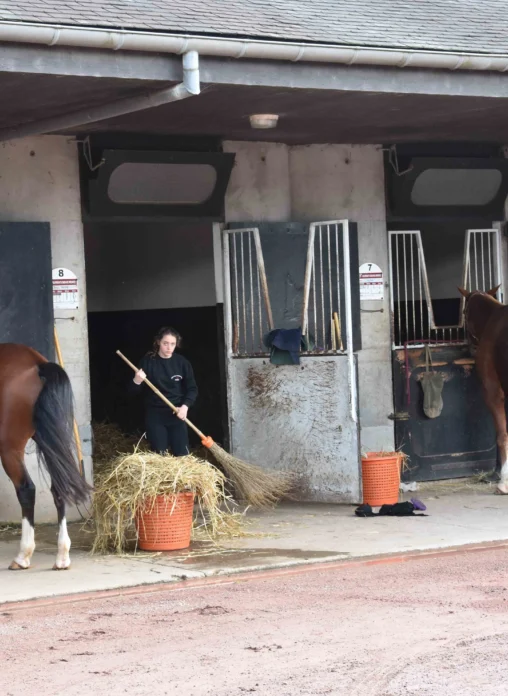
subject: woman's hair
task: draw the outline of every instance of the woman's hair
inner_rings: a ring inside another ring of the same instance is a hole
[[[173,336],[176,340],[176,348],[180,347],[182,339],[181,335],[172,327],[162,327],[157,333],[154,337],[152,349],[148,354],[152,357],[158,355],[160,343],[164,337],[168,335]]]

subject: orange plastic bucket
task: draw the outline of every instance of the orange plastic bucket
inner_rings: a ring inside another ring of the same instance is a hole
[[[396,453],[392,453],[386,454],[369,452],[362,460],[363,503],[371,505],[373,507],[381,506],[385,504],[394,504],[398,502],[399,495],[401,464],[402,458],[400,454]]]
[[[154,499],[147,500],[144,508],[140,509],[136,516],[135,521],[138,534],[138,546],[141,550],[152,551],[165,551],[181,549],[189,547],[191,535],[193,516],[194,496],[193,492],[184,492],[171,496],[158,496]]]

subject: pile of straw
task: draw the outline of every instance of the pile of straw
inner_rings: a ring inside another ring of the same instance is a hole
[[[147,501],[159,495],[173,495],[180,492],[193,491],[196,499],[196,517],[193,528],[193,538],[207,538],[213,540],[223,537],[242,536],[243,515],[231,510],[232,499],[225,492],[224,485],[226,480],[223,474],[210,464],[192,455],[183,457],[163,456],[150,452],[137,450],[130,454],[121,454],[108,463],[102,463],[96,474],[93,501],[93,517],[95,525],[95,537],[91,553],[105,553],[112,550],[122,554],[136,545],[137,538],[134,523],[136,512],[145,506]]]

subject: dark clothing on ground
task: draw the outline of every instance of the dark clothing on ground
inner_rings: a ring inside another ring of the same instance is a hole
[[[146,410],[145,423],[147,438],[153,451],[159,454],[163,454],[168,451],[175,456],[183,456],[189,454],[189,449],[188,426],[180,419],[167,407],[165,410],[157,408],[149,408]]]
[[[189,453],[188,426],[174,414],[172,410],[145,384],[137,385],[131,381],[130,392],[143,394],[145,410],[145,423],[147,438],[153,451],[160,453],[169,451],[175,456],[182,456]],[[181,355],[173,354],[171,358],[162,358],[158,355],[154,356],[147,355],[141,361],[139,366],[146,374],[148,380],[172,403],[177,407],[184,405],[190,408],[194,405],[198,392],[192,367],[188,360]]]

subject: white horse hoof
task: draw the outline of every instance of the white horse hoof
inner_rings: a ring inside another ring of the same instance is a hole
[[[507,495],[508,493],[508,483],[499,483],[497,486],[496,493],[500,495]]]
[[[68,570],[70,567],[70,562],[68,565],[64,566],[59,566],[55,563],[52,569],[56,571]]]
[[[30,564],[24,565],[19,564],[16,560],[13,560],[9,566],[8,570],[26,570],[30,568]]]

